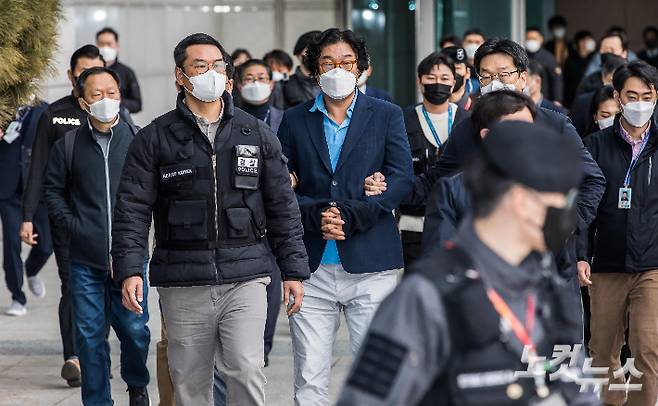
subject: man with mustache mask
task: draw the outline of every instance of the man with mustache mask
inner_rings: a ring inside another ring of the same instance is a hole
[[[420,62],[417,69],[417,85],[421,92],[423,98],[422,102],[405,110],[405,125],[410,146],[414,165],[414,172],[416,176],[424,174],[436,162],[448,140],[455,125],[470,116],[469,112],[453,103],[449,99],[455,88],[455,63],[441,52],[434,52]],[[425,209],[425,205],[421,203],[417,204],[403,202],[399,209],[399,224],[403,245],[405,263],[407,267],[421,256],[421,244]]]
[[[605,405],[654,405],[658,397],[658,297],[655,293],[658,288],[658,237],[655,231],[657,224],[658,171],[652,167],[658,148],[658,128],[652,117],[658,97],[658,70],[644,61],[638,59],[616,70],[613,77],[614,95],[621,108],[612,126],[588,136],[584,141],[607,178],[606,190],[589,233],[581,234],[578,256],[578,267],[581,284],[588,287],[591,313],[589,349],[595,367],[609,367],[610,384],[625,384],[623,375],[613,377],[613,372],[621,368],[620,353],[624,340],[624,330],[628,327],[628,343],[635,367],[643,375],[632,374],[630,384],[642,384],[641,391],[630,390],[628,395],[603,385],[602,400]],[[590,250],[592,255],[591,268],[587,258]]]
[[[150,404],[146,388],[150,378],[146,363],[150,342],[150,332],[146,325],[149,317],[146,299],[148,295],[148,284],[143,284],[138,294],[144,298],[144,313],[134,314],[123,307],[121,290],[113,284],[110,252],[113,210],[116,202],[115,197],[126,155],[137,129],[119,116],[121,98],[119,88],[119,75],[106,67],[93,67],[82,72],[78,80],[77,90],[79,107],[89,115],[80,127],[69,132],[54,144],[49,160],[44,192],[50,215],[71,237],[69,246],[70,272],[70,285],[75,331],[75,340],[82,373],[82,403],[86,405],[111,405],[109,346],[106,342],[107,324],[111,324],[121,343],[121,376],[128,386],[131,405],[146,406]],[[140,275],[145,271],[146,250],[141,250]]]
[[[275,260],[282,274],[284,295],[289,316],[300,310],[303,296],[302,280],[309,278],[308,262],[302,239],[303,231],[298,205],[291,187],[290,178],[279,142],[266,124],[234,106],[226,87],[229,56],[220,43],[208,34],[198,33],[184,38],[174,49],[175,77],[180,90],[175,109],[163,115],[141,130],[130,148],[117,194],[112,243],[114,282],[122,287],[124,307],[139,314],[144,312],[142,286],[147,283],[138,270],[142,267],[152,217],[155,225],[155,247],[150,264],[149,283],[158,288],[161,307],[168,334],[168,360],[177,405],[207,405],[212,403],[213,366],[217,363],[228,393],[228,406],[265,406],[264,346],[263,339],[267,308],[266,289]]]
[[[278,133],[290,172],[297,175],[296,191],[304,225],[304,242],[309,255],[310,279],[304,283],[305,297],[301,311],[290,318],[295,370],[294,401],[297,406],[328,405],[333,343],[339,327],[341,312],[346,316],[352,354],[356,354],[371,318],[379,304],[394,289],[403,261],[402,248],[393,211],[410,191],[413,175],[412,162],[401,109],[395,105],[363,94],[357,89],[357,78],[368,66],[368,55],[365,41],[351,31],[332,28],[318,35],[309,45],[305,60],[307,69],[319,83],[322,93],[314,99],[286,111]],[[387,178],[387,192],[378,196],[366,196],[363,179],[378,171]]]

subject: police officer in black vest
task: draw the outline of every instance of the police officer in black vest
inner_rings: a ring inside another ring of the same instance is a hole
[[[565,345],[571,355],[563,360],[565,368],[574,377],[582,360],[580,342],[579,320],[574,320],[562,295],[571,293],[557,275],[547,251],[561,245],[575,228],[577,188],[583,177],[583,165],[578,146],[544,127],[523,122],[504,122],[493,126],[482,147],[464,170],[465,181],[473,200],[474,218],[465,220],[453,240],[440,251],[417,262],[413,271],[383,303],[375,316],[338,405],[440,405],[444,406],[517,405],[598,405],[599,401],[591,391],[579,393],[579,384],[550,379],[546,373],[558,371],[561,363],[557,361],[548,369],[543,362],[528,362],[538,356],[553,361],[554,345]],[[515,371],[535,371],[528,377],[515,377]]]
[[[228,55],[220,43],[207,34],[193,34],[182,40],[174,50],[176,82],[181,89],[175,109],[156,119],[138,133],[128,153],[118,194],[113,227],[113,269],[115,282],[123,286],[124,306],[141,313],[143,255],[148,246],[148,234],[152,215],[155,223],[155,246],[150,265],[150,284],[158,287],[162,312],[168,331],[168,356],[176,403],[180,405],[207,405],[212,403],[213,368],[216,349],[219,344],[217,362],[228,391],[228,405],[264,406],[263,337],[267,307],[266,288],[276,259],[284,284],[284,300],[290,315],[300,310],[303,294],[302,280],[309,278],[308,261],[302,238],[303,232],[299,209],[278,139],[264,123],[234,106],[229,93],[225,92]]]

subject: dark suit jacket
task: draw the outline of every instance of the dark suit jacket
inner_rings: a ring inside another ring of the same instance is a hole
[[[565,109],[561,107],[544,97],[541,102],[540,107],[553,111],[566,115],[567,113],[566,109]]]
[[[605,179],[601,170],[583,145],[579,135],[566,116],[543,108],[538,108],[535,122],[556,130],[563,136],[570,137],[581,145],[581,154],[584,164],[585,177],[579,189],[578,213],[580,218],[579,229],[586,228],[596,215],[596,210],[605,190]],[[459,170],[467,157],[475,150],[480,147],[481,137],[472,129],[472,122],[470,118],[464,120],[455,127],[442,155],[433,168],[424,176],[417,177],[413,194],[423,193],[426,197],[430,195],[431,189],[439,178],[455,172]]]
[[[368,96],[376,98],[382,100],[390,102],[392,102],[392,99],[389,93],[381,89],[379,89],[369,85],[366,85],[366,90],[365,94]]]
[[[323,112],[309,112],[315,101],[309,101],[286,111],[278,133],[284,155],[288,158],[289,171],[297,173],[299,181],[296,191],[305,230],[304,240],[309,257],[310,271],[315,271],[320,264],[327,243],[322,237],[320,226],[321,212],[332,206],[338,207],[346,223],[343,227],[347,240],[336,242],[343,267],[348,273],[368,273],[401,268],[403,264],[401,243],[395,219],[392,212],[410,191],[413,181],[412,162],[401,109],[393,104],[360,94],[357,99],[335,172],[332,168],[323,127]],[[379,170],[386,176],[387,191],[379,196],[366,197],[364,191],[364,179]]]
[[[20,137],[10,144],[4,141],[0,140],[0,174],[2,174],[2,179],[0,182],[0,199],[5,199],[13,197],[15,193],[25,185],[29,170],[29,166],[32,147],[36,134],[36,127],[42,112],[47,108],[48,104],[43,101],[31,109],[27,114],[23,121],[20,132]]]
[[[573,102],[571,111],[569,116],[574,126],[582,138],[588,135],[594,119],[590,115],[590,111],[592,100],[595,94],[595,91],[585,93],[581,94],[576,97]],[[593,130],[598,132],[598,126]]]

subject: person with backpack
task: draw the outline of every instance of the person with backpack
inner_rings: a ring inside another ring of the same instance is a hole
[[[118,75],[106,67],[94,67],[84,71],[77,80],[78,104],[89,115],[81,126],[70,131],[55,143],[49,159],[44,187],[46,200],[51,217],[71,236],[69,251],[70,262],[70,282],[76,345],[82,373],[82,404],[87,405],[112,405],[110,386],[110,360],[109,347],[106,343],[107,322],[111,324],[121,342],[121,374],[128,387],[131,406],[149,406],[149,397],[146,388],[150,379],[146,364],[150,340],[150,332],[148,328],[147,284],[143,284],[144,312],[138,315],[123,307],[121,290],[112,284],[112,271],[110,254],[112,221],[115,198],[127,153],[137,129],[119,116],[121,99]],[[145,248],[142,252],[142,274],[147,254]]]

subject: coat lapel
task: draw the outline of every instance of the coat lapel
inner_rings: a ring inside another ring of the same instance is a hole
[[[365,95],[361,94],[357,99],[353,112],[347,134],[343,144],[335,172],[338,172],[349,156],[355,146],[363,135],[367,128],[372,114],[371,107]]]
[[[333,173],[330,161],[329,153],[327,144],[324,133],[323,120],[323,115],[320,111],[313,112],[307,111],[305,115],[307,128],[312,142],[316,150],[319,155],[324,166],[329,173]]]

